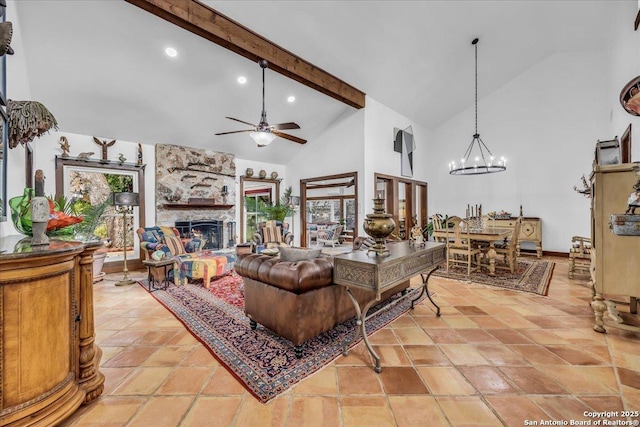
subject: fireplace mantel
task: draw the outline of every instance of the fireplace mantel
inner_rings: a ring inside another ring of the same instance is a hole
[[[222,210],[226,210],[230,209],[234,207],[234,205],[224,204],[215,204],[217,205],[210,204],[206,204],[190,203],[192,204],[184,203],[168,203],[160,205],[165,209],[174,209],[178,210],[191,209],[201,209]]]

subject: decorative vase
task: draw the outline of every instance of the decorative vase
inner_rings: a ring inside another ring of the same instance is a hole
[[[389,255],[389,251],[385,245],[386,239],[395,229],[396,225],[391,214],[384,213],[384,203],[385,199],[381,198],[373,199],[374,205],[374,214],[367,214],[363,226],[365,232],[375,241],[375,245],[370,248],[368,253],[373,251],[376,255],[383,256]]]
[[[19,233],[29,236],[33,236],[33,226],[31,216],[31,199],[35,196],[35,192],[33,188],[25,188],[22,196],[17,196],[10,199],[8,203],[11,211],[11,218],[15,228]],[[62,212],[53,210],[52,204],[55,206],[53,201],[49,201],[50,211],[50,217],[46,230],[47,236],[66,236],[73,235],[74,231],[73,225],[83,220],[77,217],[67,215]]]
[[[247,168],[245,172],[245,176],[248,177],[252,177],[254,173],[253,169],[251,168]]]
[[[277,179],[278,175],[278,174],[275,170],[274,172],[272,172],[270,176],[272,177],[270,178],[274,180]]]
[[[259,175],[260,178],[264,179],[266,176],[266,171],[264,170],[260,170]]]

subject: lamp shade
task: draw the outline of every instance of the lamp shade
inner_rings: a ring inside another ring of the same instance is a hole
[[[277,136],[269,132],[261,131],[257,131],[255,132],[251,132],[249,135],[257,144],[259,147],[263,147],[269,145],[276,137]]]
[[[139,194],[131,192],[117,192],[113,194],[113,206],[139,206]]]
[[[298,196],[290,196],[288,199],[288,204],[291,206],[299,206],[300,204],[300,197]]]

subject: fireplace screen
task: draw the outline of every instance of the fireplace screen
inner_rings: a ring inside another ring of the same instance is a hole
[[[181,238],[199,238],[205,242],[203,249],[221,249],[224,247],[223,236],[223,221],[217,220],[194,220],[190,221],[176,221],[175,226],[179,232]]]

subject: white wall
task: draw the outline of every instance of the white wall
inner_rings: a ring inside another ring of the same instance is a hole
[[[300,180],[308,178],[358,171],[358,200],[363,201],[364,143],[364,122],[365,114],[363,110],[349,110],[335,121],[332,126],[316,138],[308,142],[300,152],[286,165],[287,181],[287,186],[291,185],[293,189],[293,195],[300,196]],[[301,225],[299,211],[293,217],[294,245],[299,246]]]
[[[634,20],[638,10],[638,5],[634,2],[612,2],[611,8],[612,12],[609,19],[612,35],[608,52],[607,63],[610,76],[607,95],[607,105],[610,109],[610,135],[620,137],[629,125],[632,124],[632,161],[640,161],[640,117],[631,115],[624,110],[619,101],[620,91],[630,80],[640,75],[640,29],[634,32],[633,27]]]
[[[498,174],[467,176],[452,176],[448,174],[448,163],[461,158],[472,138],[474,126],[473,94],[469,94],[471,107],[438,128],[435,132],[433,150],[425,161],[430,164],[429,183],[430,212],[463,216],[467,204],[483,204],[483,212],[506,210],[517,216],[519,205],[523,206],[524,215],[543,218],[543,250],[567,252],[573,235],[590,236],[589,199],[573,191],[573,186],[578,185],[583,174],[588,177],[591,170],[596,140],[611,139],[608,122],[608,86],[606,57],[604,53],[557,53],[548,57],[486,97],[479,99],[479,133],[494,155],[507,157],[507,171]]]
[[[416,149],[414,153],[413,176],[407,178],[420,181],[428,181],[428,164],[424,161],[428,156],[432,146],[432,132],[382,104],[367,95],[365,113],[365,150],[364,183],[363,190],[364,196],[360,198],[363,211],[358,213],[363,221],[366,214],[373,212],[373,200],[375,193],[374,173],[378,173],[401,177],[401,153],[394,151],[394,128],[405,129],[410,126],[412,127]],[[364,234],[361,220],[359,234]],[[427,191],[431,191],[430,184]]]

